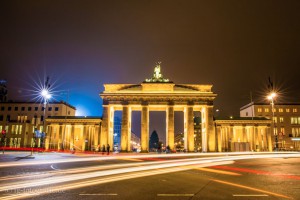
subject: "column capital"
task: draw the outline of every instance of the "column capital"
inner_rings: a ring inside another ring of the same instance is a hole
[[[188,101],[187,104],[187,106],[194,106],[194,101]]]
[[[175,106],[174,101],[168,101],[168,106],[174,106],[174,104]]]
[[[141,101],[141,105],[144,106],[148,106],[149,104],[149,102],[147,101]]]
[[[103,104],[102,102],[103,106],[109,105],[109,100],[103,99]]]
[[[129,104],[129,102],[127,101],[122,101],[121,105],[124,106],[128,106]]]

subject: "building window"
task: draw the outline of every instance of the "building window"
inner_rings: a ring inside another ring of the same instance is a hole
[[[297,108],[293,108],[293,112],[296,113],[297,112]]]
[[[285,135],[284,127],[281,127],[280,130],[281,135],[285,136],[283,135]]]
[[[1,111],[4,111],[5,109],[5,107],[3,105],[1,108]]]
[[[44,116],[42,114],[41,116],[41,121],[45,120],[44,119]]]
[[[32,107],[28,107],[28,111],[31,111],[32,109]]]
[[[8,121],[9,123],[10,119],[10,115],[7,115],[6,121]]]
[[[288,108],[287,107],[286,112],[290,112],[290,109]]]
[[[283,112],[283,109],[281,108],[279,108],[279,112]]]
[[[35,111],[38,111],[38,107],[35,107]]]
[[[3,121],[4,118],[3,115],[0,115],[0,121]]]
[[[277,117],[273,117],[274,124],[275,123],[277,123]]]
[[[300,128],[292,128],[292,136],[295,137],[300,137]]]
[[[15,107],[15,111],[18,111],[18,107]]]
[[[11,107],[9,105],[8,110],[9,111],[11,111]]]
[[[285,118],[281,117],[279,119],[281,124],[282,122],[283,124],[284,119]]]
[[[258,112],[262,112],[262,108],[258,108]]]
[[[45,109],[45,107],[41,107],[43,108],[40,110],[44,111]]]
[[[276,112],[276,108],[275,109],[274,107],[273,112]]]
[[[269,108],[265,108],[265,112],[269,112]]]
[[[48,107],[48,111],[52,111],[52,107]]]
[[[299,124],[299,120],[297,119],[300,119],[300,118],[295,117],[291,117],[291,124]]]
[[[60,109],[57,107],[55,107],[55,111],[58,111]]]
[[[25,107],[21,107],[21,111],[25,111]]]

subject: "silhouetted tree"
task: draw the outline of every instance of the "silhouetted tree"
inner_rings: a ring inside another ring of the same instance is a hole
[[[150,149],[157,149],[158,147],[159,138],[157,133],[156,130],[154,130],[151,135],[150,138],[149,145]]]

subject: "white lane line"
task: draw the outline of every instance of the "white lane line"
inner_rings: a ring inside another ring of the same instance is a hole
[[[185,196],[190,197],[195,195],[193,194],[157,194],[157,196],[164,196],[162,197],[169,196],[177,196],[175,197]]]
[[[233,194],[233,196],[238,197],[265,197],[270,195],[264,194]]]
[[[119,194],[108,193],[110,194],[80,194],[78,195],[85,196],[116,196]]]
[[[53,166],[53,163],[50,167],[54,170],[59,170]]]

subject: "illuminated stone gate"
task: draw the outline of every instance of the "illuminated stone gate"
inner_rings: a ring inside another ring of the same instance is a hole
[[[130,147],[131,121],[131,115],[132,111],[141,111],[141,148],[142,152],[149,152],[149,111],[166,111],[166,145],[169,145],[171,149],[174,149],[174,111],[182,111],[184,114],[184,148],[191,152],[194,151],[194,111],[200,111],[202,119],[202,151],[216,151],[216,138],[214,129],[213,114],[213,100],[217,95],[211,91],[212,85],[184,84],[175,84],[167,79],[164,79],[160,71],[160,62],[155,67],[152,79],[146,79],[142,84],[104,84],[105,89],[100,95],[103,99],[103,107],[102,130],[100,138],[101,144],[109,144],[113,146],[114,111],[122,111],[121,151],[131,151]]]

